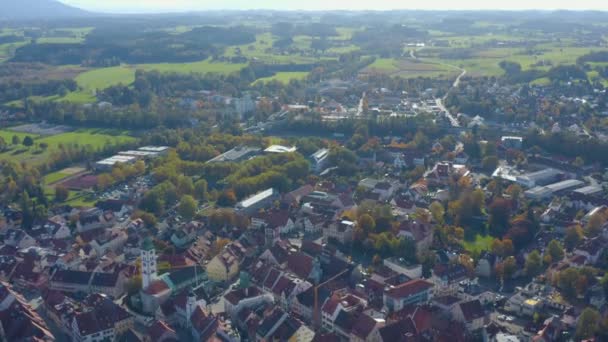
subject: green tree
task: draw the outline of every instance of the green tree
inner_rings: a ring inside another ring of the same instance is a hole
[[[206,180],[204,179],[199,179],[194,185],[194,194],[197,199],[203,201],[201,200],[206,200],[208,195],[208,184]]]
[[[557,285],[562,291],[566,296],[572,298],[576,296],[577,290],[577,285],[579,278],[579,273],[576,269],[572,268],[568,268],[558,273],[557,278]]]
[[[69,197],[69,189],[68,189],[64,186],[59,185],[55,187],[55,200],[60,203],[65,202]]]
[[[181,199],[179,204],[177,210],[180,215],[188,220],[190,220],[195,216],[197,209],[198,204],[197,202],[192,196],[188,195],[184,195]]]
[[[525,264],[525,271],[528,276],[535,276],[539,274],[542,270],[542,260],[540,254],[537,250],[534,250],[530,253],[529,253],[526,259]]]
[[[560,242],[554,239],[555,240],[551,240],[547,247],[547,248],[546,252],[550,255],[553,262],[557,262],[561,261],[564,257],[565,253],[563,247]]]
[[[13,135],[12,139],[11,142],[12,140],[12,145],[17,145],[21,143],[21,141],[17,135]]]
[[[27,137],[24,137],[22,144],[27,147],[31,147],[34,143],[33,139],[29,136],[25,136]]]
[[[578,319],[576,330],[576,336],[577,340],[587,339],[594,337],[599,330],[600,326],[601,317],[600,313],[596,310],[592,308],[585,308],[582,312]]]

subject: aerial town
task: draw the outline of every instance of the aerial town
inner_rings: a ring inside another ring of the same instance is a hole
[[[153,341],[276,341],[319,342],[476,341],[493,342],[608,341],[608,82],[608,68],[595,60],[608,57],[587,47],[607,48],[608,42],[593,39],[606,30],[590,21],[588,31],[563,32],[557,29],[551,39],[535,42],[546,49],[577,49],[583,53],[573,65],[535,59],[534,65],[508,60],[497,62],[498,75],[487,75],[466,59],[440,76],[434,71],[409,77],[381,72],[380,60],[360,52],[341,52],[347,43],[338,36],[323,42],[331,46],[299,50],[295,32],[292,43],[281,46],[281,29],[312,31],[280,19],[270,34],[257,31],[249,48],[244,47],[251,28],[189,27],[193,30],[159,34],[162,42],[196,30],[210,30],[233,43],[209,64],[216,68],[241,65],[236,74],[161,72],[144,67],[152,62],[133,62],[132,81],[97,87],[93,94],[81,85],[82,78],[0,85],[0,341]],[[23,68],[38,69],[77,64],[57,61],[70,57],[44,48],[52,39],[48,28],[40,29],[38,42],[11,50],[11,59],[0,63],[0,79]],[[440,35],[406,40],[395,59],[420,67],[425,64],[445,67],[434,54],[463,53],[464,48]],[[520,48],[521,40],[490,41],[469,30],[472,49],[493,52]],[[304,65],[315,67],[299,79],[258,81],[266,73],[299,73]],[[113,32],[103,19],[82,45],[84,49]],[[87,60],[80,66],[109,73],[123,65]],[[249,26],[270,18],[233,14]],[[348,41],[370,48],[358,39],[376,31],[354,31]],[[257,50],[261,35],[275,39],[272,49]],[[257,52],[274,56],[276,63],[259,64]],[[344,32],[340,16],[334,26],[313,28]],[[391,44],[401,30],[395,29],[378,48]],[[312,60],[301,64],[279,64],[286,58]],[[38,48],[52,56],[40,65]],[[37,94],[44,87],[62,94]],[[128,58],[157,58],[135,53]],[[565,41],[586,47],[562,47]]]

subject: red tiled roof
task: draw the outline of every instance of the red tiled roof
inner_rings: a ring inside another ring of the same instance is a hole
[[[361,314],[355,321],[352,330],[352,334],[364,340],[370,335],[376,326],[377,322],[371,317],[365,314]]]
[[[388,290],[386,292],[387,295],[394,298],[402,298],[414,295],[427,290],[433,287],[434,285],[427,281],[420,279],[415,279]]]
[[[288,264],[288,268],[302,279],[307,279],[310,275],[312,271],[313,267],[313,258],[301,252],[290,254],[287,259]]]
[[[144,290],[145,293],[150,295],[154,295],[159,294],[167,290],[169,290],[169,288],[165,282],[161,280],[159,280],[152,282],[148,287],[148,288]]]

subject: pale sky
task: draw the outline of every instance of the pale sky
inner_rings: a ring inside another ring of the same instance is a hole
[[[510,10],[533,9],[560,9],[583,10],[589,9],[598,10],[608,10],[608,0],[477,0],[101,0],[59,0],[65,3],[90,10],[117,12],[136,12],[140,11],[149,12],[229,9],[263,9],[296,10],[300,9],[309,10],[328,10],[337,9],[360,10],[422,9],[431,10],[446,10],[501,9]]]

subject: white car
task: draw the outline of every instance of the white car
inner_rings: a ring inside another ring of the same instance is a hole
[[[503,314],[499,315],[498,314],[497,319],[503,321],[507,320],[507,316],[505,315],[501,315]]]

